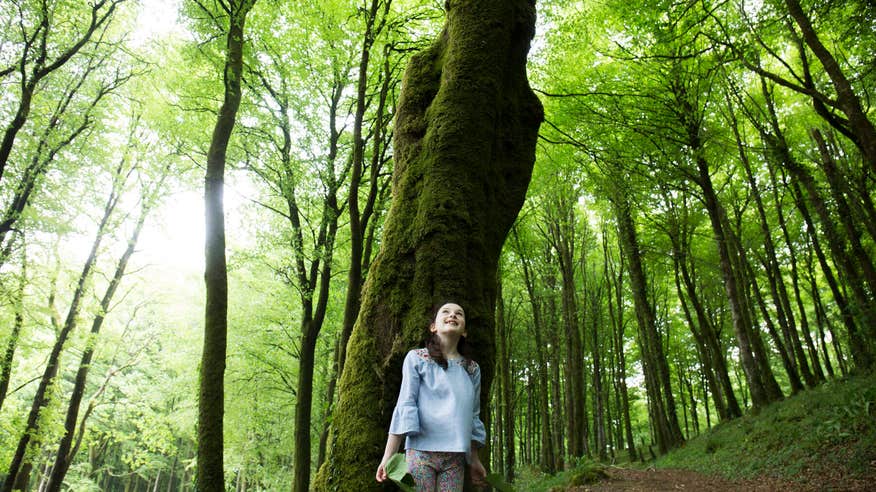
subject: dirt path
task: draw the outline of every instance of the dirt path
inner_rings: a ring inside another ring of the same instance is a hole
[[[609,478],[592,485],[569,487],[566,492],[583,492],[626,491],[630,492],[681,491],[713,492],[720,491],[770,492],[777,491],[803,491],[808,489],[798,484],[791,484],[784,482],[766,480],[732,481],[706,476],[695,472],[683,470],[659,469],[638,470],[613,467],[605,468]]]

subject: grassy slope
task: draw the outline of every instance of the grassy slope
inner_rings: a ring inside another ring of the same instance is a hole
[[[846,485],[866,483],[876,484],[876,373],[828,383],[771,405],[755,415],[749,415],[717,426],[709,432],[689,441],[683,448],[658,459],[654,466],[664,468],[683,468],[734,479],[769,477],[815,485],[820,484],[841,489]]]

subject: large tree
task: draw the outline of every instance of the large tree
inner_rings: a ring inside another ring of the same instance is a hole
[[[445,29],[431,47],[412,58],[405,75],[396,122],[393,202],[387,218],[382,245],[364,286],[361,309],[348,348],[347,361],[341,378],[331,452],[317,479],[316,490],[367,490],[379,487],[373,478],[400,382],[400,367],[406,351],[420,343],[428,322],[428,308],[440,299],[454,298],[466,308],[470,337],[483,372],[482,401],[486,401],[493,372],[493,328],[497,262],[504,239],[522,204],[531,175],[537,131],[544,114],[529,86],[524,67],[536,20],[533,0],[487,0],[476,2],[448,1]]]

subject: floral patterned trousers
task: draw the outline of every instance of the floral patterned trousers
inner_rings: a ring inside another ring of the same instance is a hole
[[[459,452],[446,452],[422,451],[411,449],[406,449],[406,461],[408,469],[416,484],[416,491],[421,492],[459,492],[463,491],[464,471],[466,462],[465,453]]]

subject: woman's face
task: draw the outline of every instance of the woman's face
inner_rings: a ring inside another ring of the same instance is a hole
[[[454,303],[447,303],[440,307],[432,324],[430,331],[441,334],[456,334],[460,336],[466,336],[465,312],[462,307]]]

